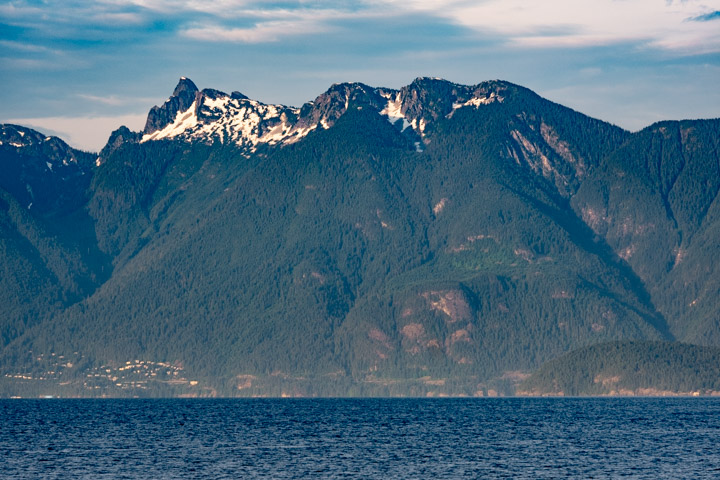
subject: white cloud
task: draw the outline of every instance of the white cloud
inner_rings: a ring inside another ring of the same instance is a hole
[[[182,35],[198,40],[207,41],[252,43],[271,42],[279,41],[282,37],[326,32],[331,28],[322,22],[319,18],[300,16],[299,17],[272,21],[264,21],[247,28],[236,28],[213,24],[195,25],[183,30]]]
[[[133,12],[109,12],[101,11],[91,15],[90,19],[93,23],[103,25],[116,25],[120,24],[133,25],[140,25],[147,21],[145,17],[139,13]]]
[[[198,0],[165,0],[154,4],[156,8],[175,8],[204,13],[222,18],[254,18],[263,20],[252,27],[242,28],[212,24],[188,27],[182,33],[192,38],[208,41],[261,42],[276,41],[288,35],[309,34],[326,31],[335,20],[380,17],[399,17],[414,13],[442,19],[472,31],[505,39],[507,44],[521,48],[569,48],[633,43],[680,53],[696,54],[720,51],[720,29],[715,21],[699,22],[688,21],[720,10],[720,0],[555,0],[551,1],[499,0],[472,1],[464,0],[433,1],[429,0],[367,0],[355,3],[352,9],[339,7],[333,2],[297,2],[297,8],[268,8],[261,2],[238,1],[202,2]],[[150,5],[150,1],[136,0],[136,5]]]
[[[142,115],[103,116],[91,117],[54,117],[22,118],[10,119],[2,122],[22,125],[42,131],[46,131],[59,137],[71,146],[84,150],[97,152],[104,146],[112,132],[123,125],[135,131],[143,130],[147,115]]]
[[[223,42],[257,43],[278,41],[285,37],[323,33],[332,30],[329,21],[351,17],[350,13],[336,10],[291,10],[284,9],[280,10],[255,10],[247,11],[246,16],[260,20],[251,27],[235,27],[211,23],[192,25],[182,31],[183,35],[197,40]]]
[[[224,42],[253,43],[272,42],[279,41],[285,37],[323,33],[333,30],[332,21],[353,18],[367,17],[368,13],[362,13],[316,7],[312,9],[301,8],[295,10],[285,9],[248,9],[234,12],[239,16],[249,19],[253,19],[257,21],[251,27],[237,27],[209,22],[202,24],[191,25],[182,31],[183,35],[198,40]]]
[[[439,2],[427,1],[387,0],[382,3],[446,18],[454,23],[479,32],[504,36],[510,44],[522,47],[534,47],[559,48],[607,45],[630,42],[686,53],[703,53],[720,51],[720,30],[715,22],[690,22],[686,20],[720,10],[720,0],[565,0],[543,1],[511,0],[490,0],[479,2],[471,2],[462,0]]]
[[[683,53],[695,54],[720,51],[720,30],[716,21],[689,21],[711,16],[720,9],[720,0],[561,0],[543,1],[533,0],[362,0],[354,2],[338,2],[329,0],[270,2],[253,0],[100,0],[96,2],[47,0],[43,9],[22,0],[0,6],[0,16],[14,24],[42,26],[60,22],[69,24],[86,25],[132,26],[152,21],[160,17],[176,19],[181,35],[198,40],[249,43],[274,42],[289,36],[310,35],[331,30],[339,20],[384,17],[389,21],[414,14],[437,19],[492,37],[505,40],[506,44],[523,48],[561,48],[612,45],[622,43],[633,43]]]

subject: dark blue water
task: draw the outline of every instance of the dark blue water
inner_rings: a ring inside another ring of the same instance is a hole
[[[476,399],[428,400],[408,399],[317,400],[0,400],[0,479],[62,479],[311,478],[428,478],[596,478],[685,479],[720,478],[720,400],[704,399]]]

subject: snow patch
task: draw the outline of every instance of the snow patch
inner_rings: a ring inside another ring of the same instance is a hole
[[[388,102],[384,109],[380,111],[380,115],[386,116],[389,122],[394,125],[402,118],[403,124],[400,131],[404,131],[407,127],[411,125],[407,120],[402,112],[402,101],[400,92],[398,92],[394,100],[391,100],[392,96],[388,95]]]
[[[225,97],[225,98],[210,99],[212,98],[205,97],[203,100],[203,106],[208,108],[212,110],[218,110],[225,111],[229,98]]]
[[[313,126],[300,128],[294,131],[291,136],[287,138],[286,143],[293,143],[308,135],[309,133],[317,128],[317,125],[311,125]]]
[[[319,128],[329,129],[333,121],[325,115],[318,121],[308,122],[309,118],[300,118],[300,109],[281,105],[267,105],[254,100],[233,98],[224,94],[217,95],[201,94],[186,111],[178,112],[172,123],[157,131],[144,135],[140,142],[165,139],[180,139],[184,141],[192,141],[233,143],[250,152],[255,152],[260,144],[292,144],[305,137],[312,131]],[[411,126],[422,138],[428,124],[426,120],[417,118],[410,121],[403,112],[404,106],[401,92],[393,90],[375,90],[388,102],[379,113],[387,118],[390,123],[404,131]],[[424,148],[423,142],[415,142],[416,152],[422,152]],[[345,99],[345,110],[349,108],[350,96],[348,92]]]
[[[497,96],[496,92],[491,92],[490,95],[483,97],[474,97],[469,100],[465,102],[459,103],[454,103],[452,107],[454,110],[465,107],[471,106],[477,108],[481,105],[487,105],[494,102],[502,102],[504,98]]]
[[[166,138],[173,138],[183,133],[198,124],[198,119],[195,110],[196,112],[197,101],[194,101],[188,110],[182,112],[178,112],[174,122],[161,130],[143,136],[141,143],[151,140],[158,140]]]
[[[200,140],[209,143],[215,141],[223,143],[233,143],[255,153],[259,144],[267,144],[292,143],[303,137],[319,125],[314,125],[298,128],[289,121],[289,117],[297,118],[300,113],[299,109],[277,105],[266,105],[254,100],[244,99],[234,99],[225,95],[214,99],[203,95],[199,100],[199,109],[197,101],[185,112],[179,112],[174,122],[161,130],[144,136],[140,142],[178,137],[186,141]],[[318,124],[327,130],[330,126],[325,118]]]
[[[273,128],[262,137],[259,140],[264,143],[273,144],[279,143],[288,136],[291,126],[284,122],[282,122]]]

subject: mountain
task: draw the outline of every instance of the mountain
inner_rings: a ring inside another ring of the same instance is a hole
[[[452,84],[438,79],[419,78],[412,84],[400,90],[376,89],[360,83],[336,84],[314,101],[297,108],[280,105],[268,105],[252,100],[237,91],[230,94],[211,89],[198,90],[192,81],[183,77],[169,99],[161,106],[152,107],[140,142],[165,139],[179,139],[190,142],[233,144],[247,153],[255,153],[260,146],[295,143],[315,129],[328,129],[350,109],[367,107],[379,113],[411,139],[418,141],[425,136],[425,129],[440,117],[451,116],[455,109],[503,101],[508,86],[498,82],[489,82],[473,87]]]
[[[95,155],[73,149],[57,137],[48,137],[30,129],[14,125],[1,125],[0,130],[0,257],[0,289],[3,293],[3,300],[0,304],[0,336],[3,347],[23,333],[28,327],[40,323],[65,307],[78,301],[92,293],[96,284],[105,277],[84,261],[82,251],[89,260],[105,257],[94,245],[95,241],[93,233],[74,230],[74,224],[92,228],[92,219],[82,210],[88,199],[88,190],[93,173]]]
[[[511,395],[519,381],[548,361],[590,345],[618,341],[692,342],[718,346],[715,221],[718,120],[662,122],[634,134],[551,102],[522,87],[500,80],[469,86],[423,77],[398,90],[340,83],[299,108],[264,104],[240,94],[199,88],[183,77],[167,102],[152,108],[142,133],[120,127],[97,156],[73,151],[77,182],[32,167],[45,161],[3,152],[2,161],[23,174],[8,176],[2,185],[3,280],[14,299],[3,306],[0,395],[156,396],[175,395]],[[30,206],[26,185],[50,181],[43,209]],[[12,126],[4,126],[3,145],[19,142]],[[43,137],[26,129],[27,138]]]
[[[85,201],[85,195],[92,173],[92,163],[96,160],[94,155],[70,148],[66,143],[55,137],[47,137],[31,129],[13,125],[0,125],[0,164],[3,174],[0,178],[0,187],[24,206],[44,216],[62,214],[80,207]]]
[[[632,268],[647,287],[658,309],[669,321],[676,336],[693,343],[716,346],[720,340],[720,296],[718,244],[720,233],[720,199],[720,165],[718,161],[720,120],[661,122],[639,132],[608,158],[583,185],[573,201],[573,207],[588,225],[610,245]]]

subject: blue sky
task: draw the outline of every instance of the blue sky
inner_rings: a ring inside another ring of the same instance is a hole
[[[265,1],[239,0],[13,0],[0,3],[0,123],[15,122],[59,136],[74,146],[90,150],[100,150],[112,130],[123,124],[140,131],[149,108],[166,100],[181,75],[191,78],[199,87],[241,92],[263,102],[298,106],[314,98],[335,82],[360,81],[375,86],[399,88],[419,76],[436,76],[467,85],[498,78],[521,84],[552,100],[634,131],[662,119],[720,117],[720,0],[455,0]]]

